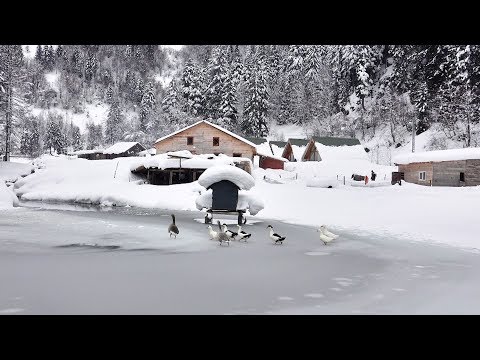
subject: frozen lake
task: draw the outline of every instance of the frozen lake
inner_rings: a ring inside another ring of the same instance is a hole
[[[314,228],[288,224],[251,217],[252,222],[243,227],[253,234],[249,243],[233,241],[229,247],[209,240],[203,219],[204,213],[175,211],[180,232],[177,239],[169,238],[166,230],[171,219],[168,211],[133,208],[105,208],[63,205],[50,205],[31,202],[26,207],[0,212],[0,314],[296,314],[480,314],[480,284],[477,278],[480,274],[480,254],[452,247],[339,231],[340,238],[326,246],[321,243]],[[288,237],[283,245],[272,245],[266,226],[272,224],[276,232]],[[232,224],[236,216],[224,217]]]

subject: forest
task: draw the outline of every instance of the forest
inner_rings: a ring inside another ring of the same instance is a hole
[[[178,51],[157,45],[39,45],[35,47],[16,45],[0,45],[0,151],[5,160],[11,152],[34,157],[44,153],[66,153],[73,150],[101,148],[119,141],[138,141],[148,148],[161,136],[202,119],[207,119],[241,135],[285,140],[281,130],[283,124],[298,124],[310,135],[357,137],[364,143],[376,139],[389,147],[399,147],[407,140],[413,129],[418,135],[431,128],[436,128],[436,137],[431,140],[431,149],[445,149],[453,142],[460,147],[479,146],[480,76],[480,45],[185,45]],[[105,116],[99,121],[88,120],[87,108],[93,104],[105,109]],[[84,115],[87,120],[83,129],[71,118]]]

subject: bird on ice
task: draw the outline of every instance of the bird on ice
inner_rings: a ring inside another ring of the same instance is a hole
[[[175,223],[175,217],[172,213],[171,215],[172,219],[172,223],[169,225],[168,230],[170,237],[170,239],[173,234],[175,237],[179,234],[179,230]]]
[[[232,240],[235,240],[235,237],[239,234],[236,232],[234,232],[228,229],[228,227],[224,222],[223,227],[223,232],[229,236]]]
[[[220,231],[218,232],[216,237],[215,240],[219,241],[219,242],[221,246],[224,242],[228,244],[226,245],[230,245],[230,238],[222,229],[222,228],[221,224],[219,220],[217,220],[218,226]]]
[[[242,230],[241,225],[237,225],[238,229],[237,232],[239,239],[240,240],[244,240],[246,243],[246,239],[250,238],[251,236],[251,234],[247,233],[246,232]]]
[[[329,237],[333,239],[335,239],[339,237],[339,235],[337,235],[331,232],[327,229],[325,225],[321,225],[323,226],[320,226],[320,228],[323,234],[324,234]]]
[[[217,232],[213,230],[212,226],[209,225],[207,228],[209,231],[210,240],[216,240],[217,236],[218,238],[218,234]]]
[[[275,242],[275,244],[281,243],[279,244],[282,244],[286,237],[280,235],[276,233],[274,233],[273,227],[270,225],[269,225],[266,227],[270,229],[269,237]]]
[[[320,241],[321,240],[323,241],[325,245],[330,242],[334,240],[334,238],[328,236],[323,233],[322,228],[317,229],[317,231],[318,232],[319,232]]]

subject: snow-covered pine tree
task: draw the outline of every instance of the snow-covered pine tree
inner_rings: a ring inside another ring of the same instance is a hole
[[[172,79],[167,89],[167,91],[161,103],[162,109],[164,112],[169,113],[173,108],[177,108],[178,102],[178,90],[175,79]]]
[[[39,156],[41,152],[40,143],[39,125],[38,121],[34,118],[27,117],[24,122],[23,130],[21,139],[20,150],[21,153],[33,158],[34,157]]]
[[[185,99],[185,112],[186,112],[194,116],[204,115],[205,111],[204,84],[204,82],[201,70],[195,62],[189,59],[186,64],[182,76],[181,82],[183,98]]]
[[[221,108],[222,104],[222,97],[223,83],[227,75],[228,70],[227,53],[228,48],[224,46],[215,46],[212,52],[207,68],[207,73],[208,85],[205,92],[206,108],[206,115],[214,119],[218,118],[222,116],[222,112]]]
[[[141,106],[142,99],[144,94],[144,84],[143,79],[139,76],[138,75],[135,79],[135,85],[133,93],[133,100],[136,105],[140,105]]]
[[[89,53],[87,56],[85,66],[85,77],[87,81],[93,80],[91,79],[94,78],[98,66],[96,57],[94,53]]]
[[[156,95],[155,88],[152,82],[148,82],[146,86],[141,100],[140,117],[140,130],[145,132],[147,129],[147,125],[149,118],[150,113],[152,112],[156,104]]]
[[[106,92],[105,99],[106,103],[110,105],[112,105],[113,102],[114,92],[112,84],[109,84],[109,85]]]
[[[241,126],[242,131],[246,136],[263,137],[268,135],[267,115],[268,111],[268,95],[265,66],[261,64],[261,66],[251,69],[248,78],[247,84],[245,105],[243,115],[243,120]]]
[[[106,122],[105,127],[105,143],[111,145],[117,142],[121,139],[121,133],[122,121],[120,109],[118,101],[113,101],[110,108]]]
[[[44,51],[41,45],[37,45],[36,51],[34,59],[40,64],[43,65],[44,61],[43,63],[44,55]]]
[[[71,145],[74,151],[80,150],[83,148],[81,132],[79,127],[73,124],[72,123],[71,138]]]
[[[102,125],[100,124],[96,125],[92,123],[87,123],[86,127],[87,131],[86,142],[86,148],[89,150],[97,148],[103,143],[102,138],[103,140],[103,132]]]
[[[232,131],[236,131],[238,126],[238,122],[237,109],[236,107],[237,103],[237,94],[231,69],[225,75],[223,79],[222,86],[221,90],[222,100],[220,107],[220,113],[223,120],[224,125],[228,130]]]

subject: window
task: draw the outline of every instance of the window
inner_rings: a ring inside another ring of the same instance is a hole
[[[219,146],[219,137],[213,137],[213,146]]]
[[[240,153],[233,153],[233,157],[242,157],[242,154]]]
[[[187,145],[193,145],[193,137],[187,137]]]
[[[460,172],[460,180],[461,182],[465,182],[465,173],[464,172]]]
[[[425,171],[421,171],[420,173],[419,171],[419,180],[425,181],[426,179],[426,173]]]

